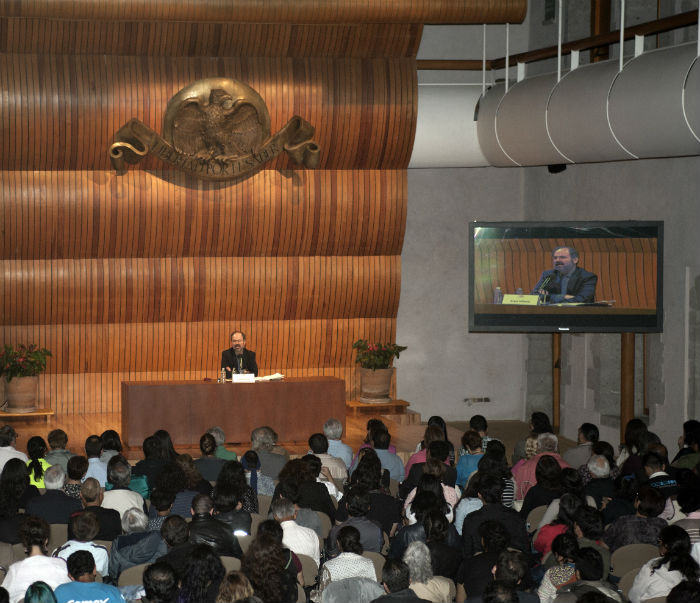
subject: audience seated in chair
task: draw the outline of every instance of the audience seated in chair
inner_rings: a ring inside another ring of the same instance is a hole
[[[90,553],[93,559],[93,563],[101,575],[105,576],[108,574],[109,554],[106,548],[93,542],[99,530],[99,526],[97,518],[94,514],[82,512],[75,515],[71,520],[71,525],[73,536],[74,537],[55,550],[52,554],[53,557],[59,557],[67,561],[72,554],[77,551],[86,551]]]
[[[55,465],[45,471],[44,480],[46,490],[43,495],[30,499],[27,503],[26,510],[28,514],[36,515],[51,524],[68,524],[72,513],[81,510],[80,502],[64,493],[62,489],[64,484],[66,475],[60,465]]]
[[[56,599],[60,602],[76,601],[98,601],[108,603],[118,603],[123,600],[121,593],[116,587],[105,583],[96,581],[97,570],[95,560],[91,552],[87,550],[75,550],[67,559],[67,568],[71,581],[55,588]]]
[[[93,513],[97,518],[99,526],[99,531],[94,540],[103,540],[112,541],[122,533],[122,519],[117,511],[102,507],[103,493],[98,481],[94,478],[87,478],[81,487],[80,494],[83,509],[72,514],[71,519],[77,514],[84,512]],[[68,538],[74,538],[71,522],[68,526]]]
[[[148,518],[142,510],[137,508],[131,508],[126,511],[122,517],[122,527],[124,534],[114,539],[110,552],[109,575],[111,580],[116,583],[122,571],[136,565],[152,562],[166,553],[167,547],[159,532],[147,531]]]

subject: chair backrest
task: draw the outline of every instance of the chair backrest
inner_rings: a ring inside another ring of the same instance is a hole
[[[624,594],[625,598],[628,598],[629,592],[633,584],[634,580],[641,569],[641,565],[640,567],[633,568],[627,571],[621,578],[618,587],[620,591]]]
[[[68,538],[67,524],[50,524],[50,535],[47,549],[50,555],[56,549],[60,547],[67,542]]]
[[[529,534],[536,531],[547,509],[547,505],[542,505],[537,507],[536,507],[530,511],[527,517],[526,527]]]
[[[221,556],[220,558],[223,565],[227,573],[233,571],[238,571],[241,567],[241,563],[240,559],[230,556]]]
[[[389,489],[392,496],[397,497],[399,493],[399,482],[396,480],[390,479],[389,485]]]
[[[317,511],[316,512],[320,519],[322,532],[322,539],[324,540],[327,538],[332,527],[331,521],[327,514],[323,512]]]
[[[297,603],[306,603],[307,599],[306,594],[302,585],[301,584],[297,584],[298,597],[297,598]]]
[[[118,586],[137,585],[141,585],[143,582],[143,574],[149,563],[143,563],[131,567],[123,571],[120,575],[118,581]]]
[[[271,505],[272,497],[271,495],[262,495],[258,494],[259,511],[257,512],[261,515],[266,519],[267,519]]]
[[[313,558],[302,554],[297,554],[297,556],[301,562],[302,566],[302,573],[305,586],[311,586],[315,584],[318,573],[318,566]]]
[[[251,524],[250,535],[254,537],[257,533],[258,526],[267,519],[267,516],[264,516],[258,513],[251,513]]]
[[[362,556],[371,560],[374,565],[375,572],[377,579],[377,581],[381,583],[382,577],[382,571],[386,560],[384,556],[380,553],[377,552],[363,551]]]
[[[253,535],[249,535],[247,536],[237,536],[238,541],[241,549],[243,553],[247,552],[248,549],[253,539]]]
[[[650,560],[659,556],[659,551],[657,546],[649,544],[632,544],[618,548],[611,556],[611,568],[610,573],[615,576],[621,577],[627,573],[631,569],[640,567]]]

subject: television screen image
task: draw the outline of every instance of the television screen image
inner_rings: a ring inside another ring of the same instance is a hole
[[[661,332],[663,318],[661,269],[663,265],[663,222],[470,222],[469,331],[528,332]]]

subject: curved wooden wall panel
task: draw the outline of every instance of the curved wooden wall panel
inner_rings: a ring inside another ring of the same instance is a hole
[[[0,172],[0,196],[3,205],[0,214],[0,259],[36,259],[205,257],[399,255],[402,249],[406,214],[406,172],[402,170],[362,170],[281,172],[265,170],[240,183],[223,186],[189,179],[180,174],[165,174],[170,181],[141,170],[132,170],[123,176],[102,172]]]
[[[410,25],[369,23],[361,25],[259,24],[178,22],[131,22],[50,20],[0,17],[0,53],[42,54],[99,55],[109,48],[109,55],[189,57],[203,56],[216,57],[301,57],[350,58],[397,57],[412,58],[416,56],[423,26],[415,24]]]
[[[111,170],[107,151],[117,130],[134,116],[160,132],[167,103],[180,89],[197,80],[208,77],[231,77],[247,83],[261,94],[270,112],[272,132],[276,132],[296,113],[308,120],[316,129],[315,139],[321,145],[321,169],[345,169],[349,168],[392,169],[407,167],[411,155],[416,123],[417,87],[414,59],[240,59],[137,57],[51,55],[0,55],[0,77],[6,93],[0,107],[0,131],[12,133],[0,139],[0,170]],[[285,154],[266,164],[266,169],[282,169],[294,167]],[[168,169],[159,161],[148,157],[137,169]]]
[[[0,16],[15,16],[63,19],[82,19],[115,21],[136,20],[220,22],[230,21],[244,23],[477,23],[520,23],[525,17],[528,0],[296,0],[292,2],[286,0],[180,0],[0,0]]]
[[[501,286],[505,293],[514,293],[518,286],[528,293],[538,281],[543,270],[551,268],[551,251],[558,246],[567,245],[575,247],[579,253],[581,267],[598,275],[596,300],[615,300],[616,306],[651,309],[656,307],[656,295],[657,256],[656,241],[652,239],[586,239],[569,240],[555,239],[516,239],[481,241],[478,247],[475,268],[475,303],[491,303],[495,286]]]

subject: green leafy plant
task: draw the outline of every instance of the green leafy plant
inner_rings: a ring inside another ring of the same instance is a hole
[[[401,352],[407,349],[407,347],[394,344],[368,343],[367,340],[361,339],[353,343],[353,349],[357,349],[356,361],[361,367],[374,370],[390,368],[394,358],[399,358]]]
[[[0,356],[0,372],[6,379],[9,383],[14,377],[36,376],[45,371],[46,367],[47,358],[51,356],[51,352],[44,348],[39,348],[35,343],[28,346],[21,344],[13,346],[5,344],[4,351]]]

